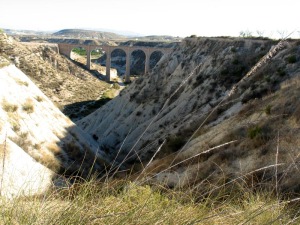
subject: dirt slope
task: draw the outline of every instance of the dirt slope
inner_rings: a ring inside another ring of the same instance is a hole
[[[227,38],[188,38],[171,54],[163,58],[149,76],[139,78],[118,97],[106,105],[77,123],[82,129],[91,134],[105,152],[113,159],[117,158],[117,163],[125,163],[145,166],[151,158],[156,157],[147,170],[152,172],[154,178],[161,181],[171,187],[188,185],[192,182],[209,184],[223,180],[249,177],[256,182],[270,182],[277,180],[278,188],[291,192],[297,190],[299,185],[292,176],[297,167],[299,126],[297,116],[298,108],[298,81],[300,60],[299,40],[290,40],[283,42],[275,53],[274,49],[278,42],[270,40]],[[270,49],[272,53],[248,79],[242,79]],[[230,98],[226,97],[237,83],[235,95]],[[206,153],[205,151],[222,144],[226,145]],[[183,160],[186,162],[175,165]],[[282,183],[278,183],[279,176]]]
[[[45,45],[35,44],[23,44],[17,41],[3,33],[0,33],[0,55],[10,60],[20,69],[29,76],[34,83],[58,106],[62,108],[67,105],[79,102],[94,100],[99,99],[101,95],[111,86],[106,83],[94,77],[87,71],[79,67],[69,60],[57,53],[57,49],[50,47],[46,44]]]

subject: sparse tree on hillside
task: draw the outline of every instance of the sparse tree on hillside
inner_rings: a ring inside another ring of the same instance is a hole
[[[239,36],[244,38],[251,37],[252,37],[252,32],[248,30],[244,30],[246,31],[240,31],[240,32]]]
[[[277,32],[282,40],[284,38],[286,37],[288,33],[287,30],[278,30]]]
[[[263,37],[264,35],[264,31],[258,30],[256,30],[257,36],[259,37]]]

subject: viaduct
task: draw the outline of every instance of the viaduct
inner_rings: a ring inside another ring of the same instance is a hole
[[[153,53],[158,51],[162,53],[162,54],[166,54],[170,53],[172,49],[170,48],[145,47],[135,46],[118,46],[98,45],[94,45],[76,44],[58,43],[59,53],[64,55],[70,58],[72,49],[80,47],[81,48],[85,49],[87,54],[87,61],[86,65],[88,69],[91,69],[91,51],[99,49],[104,50],[107,56],[106,61],[106,73],[107,81],[111,81],[110,80],[111,56],[112,52],[118,49],[120,49],[124,51],[126,55],[126,63],[125,82],[129,82],[130,80],[130,61],[132,52],[139,50],[143,51],[145,55],[145,75],[150,69],[150,58],[152,54]]]

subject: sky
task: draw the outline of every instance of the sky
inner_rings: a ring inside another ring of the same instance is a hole
[[[118,31],[129,31],[143,35],[168,35],[186,37],[191,35],[204,36],[239,36],[241,31],[249,31],[254,35],[263,34],[263,36],[274,37],[283,36],[292,33],[292,37],[300,38],[300,0],[0,0],[0,28],[31,30],[54,31],[71,28],[90,29],[108,29]]]

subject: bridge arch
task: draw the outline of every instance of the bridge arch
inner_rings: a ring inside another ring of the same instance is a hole
[[[69,54],[68,54],[70,59],[84,66],[87,64],[85,63],[88,51],[84,46],[78,45],[77,47],[76,45],[71,48],[70,49]]]
[[[118,75],[120,75],[121,76],[126,74],[126,61],[128,52],[125,50],[121,48],[114,48],[111,52],[111,66],[117,69]]]
[[[140,49],[136,49],[131,52],[131,61],[130,70],[130,74],[137,75],[143,75],[145,71],[146,61],[146,52],[144,50]],[[141,67],[138,67],[138,65],[141,65]]]
[[[107,55],[105,50],[100,46],[96,46],[95,48],[91,48],[90,51],[90,60],[91,62],[89,70],[96,69],[93,65],[92,63],[99,65],[99,67],[97,67],[97,70],[100,70],[100,73],[104,75],[105,73],[106,75],[106,71],[104,67],[106,67],[106,61]],[[88,62],[87,63],[88,65]]]
[[[163,56],[164,55],[163,51],[162,51],[158,49],[153,51],[152,51],[149,57],[150,57],[149,60],[150,60],[149,63],[149,68],[150,70],[154,68],[155,66],[160,60]]]

